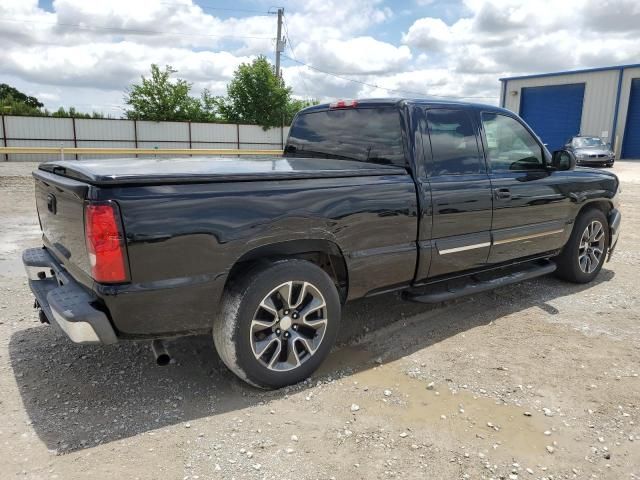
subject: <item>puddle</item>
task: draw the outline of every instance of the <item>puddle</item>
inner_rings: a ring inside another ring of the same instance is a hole
[[[428,390],[426,381],[412,378],[403,373],[404,368],[400,360],[381,365],[371,365],[371,354],[362,348],[346,347],[335,352],[321,367],[320,374],[328,374],[350,365],[361,371],[348,376],[349,380],[368,387],[369,395],[358,400],[362,415],[372,412],[377,416],[384,416],[399,429],[406,428],[414,431],[422,429],[442,431],[464,446],[472,441],[482,441],[487,450],[493,450],[492,446],[498,444],[498,450],[510,455],[539,456],[558,436],[549,437],[544,435],[544,430],[552,430],[552,420],[533,409],[531,417],[523,415],[527,408],[495,403],[496,399],[477,396],[465,390],[451,392],[446,384],[435,385],[434,390]],[[388,397],[383,396],[384,389],[392,389],[392,395]],[[361,370],[363,365],[369,363],[368,368]]]
[[[339,371],[350,370],[358,370],[370,361],[372,357],[371,353],[362,347],[356,346],[345,346],[333,351],[325,361],[321,365],[314,375],[322,377],[334,374]]]

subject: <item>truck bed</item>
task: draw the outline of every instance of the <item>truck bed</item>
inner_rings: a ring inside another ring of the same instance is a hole
[[[301,252],[333,251],[341,263],[337,267],[349,272],[348,298],[357,298],[378,290],[408,284],[415,273],[418,205],[413,177],[401,167],[323,158],[188,158],[111,159],[84,161],[58,161],[43,163],[35,173],[37,207],[43,231],[43,244],[62,269],[97,298],[104,311],[109,313],[118,336],[130,338],[155,337],[206,331],[211,325],[229,273],[235,264],[256,255],[274,254],[274,249],[286,253],[294,246]],[[122,224],[129,278],[126,282],[114,284],[95,283],[90,273],[91,260],[85,244],[84,209],[88,204],[99,204],[112,201],[118,208]]]
[[[357,176],[406,174],[406,170],[400,167],[346,160],[309,158],[284,158],[275,156],[246,158],[212,157],[138,158],[121,158],[77,161],[71,160],[45,162],[38,169],[97,186],[145,184],[203,183],[281,179],[334,178]]]

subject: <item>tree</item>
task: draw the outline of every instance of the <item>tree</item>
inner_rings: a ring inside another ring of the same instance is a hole
[[[199,98],[190,95],[192,84],[183,79],[171,79],[177,70],[167,64],[163,71],[155,64],[151,64],[151,74],[149,78],[142,76],[141,83],[132,85],[126,93],[124,99],[129,108],[126,112],[127,119],[162,121],[191,121],[208,122],[223,121],[261,125],[264,129],[290,124],[295,114],[301,109],[315,103],[291,98],[291,89],[285,85],[283,80],[276,76],[270,63],[263,55],[248,64],[242,63],[235,72],[233,78],[227,87],[227,97],[216,97],[205,89]]]
[[[257,124],[266,129],[290,124],[296,112],[312,103],[291,98],[291,88],[286,86],[283,80],[276,76],[273,68],[265,56],[260,56],[249,64],[245,63],[241,64],[235,72],[233,78],[227,87],[227,97],[218,99],[219,112],[224,119],[231,122]]]
[[[35,115],[40,116],[45,114],[41,109],[44,105],[36,98],[25,94],[7,84],[2,83],[0,86],[0,113],[15,115]]]
[[[211,122],[219,121],[221,120],[218,114],[219,112],[220,101],[219,97],[214,96],[206,89],[204,89],[201,95],[200,101],[201,105],[200,118],[196,121]]]
[[[70,107],[68,111],[63,108],[65,107],[61,107],[50,115],[53,117],[67,117],[92,119],[101,119],[105,118],[104,114],[99,112],[85,113],[76,111],[75,107]]]
[[[207,91],[203,94],[203,101],[206,100],[207,111],[203,110],[203,102],[189,95],[192,85],[184,79],[171,80],[171,75],[178,72],[167,64],[162,72],[156,64],[151,64],[151,78],[142,77],[141,84],[132,85],[125,96],[125,103],[131,107],[126,113],[127,118],[141,120],[164,121],[181,121],[190,120],[195,121],[212,120],[215,115],[211,101],[211,97]]]
[[[19,115],[42,116],[47,114],[44,112],[38,108],[29,105],[21,101],[14,99],[11,95],[6,97],[0,98],[0,113],[8,115]]]
[[[27,106],[36,109],[40,109],[45,105],[38,100],[38,99],[32,96],[29,96],[21,92],[15,88],[3,83],[0,86],[0,100],[11,99],[16,102],[24,103]]]

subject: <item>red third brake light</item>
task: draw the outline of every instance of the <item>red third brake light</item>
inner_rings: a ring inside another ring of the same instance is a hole
[[[127,280],[125,265],[123,236],[119,227],[119,217],[116,205],[111,203],[104,203],[100,204],[86,204],[85,209],[85,238],[91,266],[91,275],[96,282],[113,283],[123,282]]]
[[[358,103],[357,100],[338,100],[338,101],[331,103],[330,106],[331,109],[350,108],[356,108]]]

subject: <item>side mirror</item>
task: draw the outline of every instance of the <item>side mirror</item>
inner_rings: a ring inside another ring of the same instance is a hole
[[[567,150],[558,150],[553,152],[551,165],[555,170],[562,171],[571,170],[575,168],[576,164],[576,157],[571,151]]]

